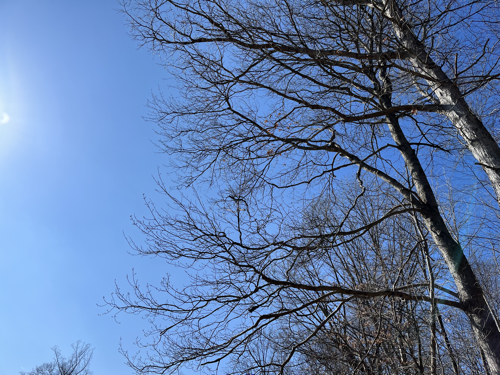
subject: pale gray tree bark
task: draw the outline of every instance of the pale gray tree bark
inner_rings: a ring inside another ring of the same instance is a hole
[[[390,19],[397,37],[408,53],[410,61],[418,74],[425,78],[437,97],[442,108],[442,112],[453,124],[471,152],[488,177],[496,194],[497,200],[500,205],[500,147],[491,134],[468,104],[459,88],[433,60],[430,53],[415,35],[405,20],[405,16],[395,0],[387,0],[376,6]],[[499,79],[493,75],[485,79]]]

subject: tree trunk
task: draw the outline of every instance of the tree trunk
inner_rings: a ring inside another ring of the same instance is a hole
[[[388,116],[392,135],[397,143],[409,169],[418,192],[427,207],[422,216],[426,225],[443,256],[455,281],[460,299],[465,306],[479,345],[483,352],[490,370],[494,374],[500,374],[500,332],[485,299],[484,293],[461,247],[452,237],[442,218],[430,185],[418,159],[399,126],[398,120],[393,116]],[[445,113],[467,144],[469,149],[487,174],[496,193],[497,200],[500,204],[500,148],[484,125],[472,112],[457,87],[434,62],[426,51],[424,46],[411,31],[404,21],[404,17],[395,0],[390,0],[385,3],[385,13],[391,20],[396,34],[409,53],[413,56],[410,60],[419,73],[429,77],[428,82],[446,109]]]
[[[489,366],[493,374],[500,374],[500,332],[497,327],[495,320],[487,305],[483,291],[468,261],[463,253],[461,246],[453,239],[439,211],[435,197],[426,176],[416,155],[402,132],[397,119],[393,116],[388,116],[390,130],[394,139],[398,145],[405,162],[409,169],[416,188],[425,207],[421,213],[425,224],[441,252],[446,263],[455,281],[460,300],[464,304],[466,312],[472,324],[478,344],[483,351]]]
[[[423,44],[418,39],[406,23],[404,15],[395,0],[388,0],[384,2],[385,15],[391,20],[396,35],[411,57],[410,61],[417,72],[426,77],[428,83],[439,99],[440,103],[444,108],[444,114],[452,123],[466,143],[468,148],[488,176],[496,195],[498,203],[500,204],[500,147],[478,117],[472,111],[456,85],[433,60]]]

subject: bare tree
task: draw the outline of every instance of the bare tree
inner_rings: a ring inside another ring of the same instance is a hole
[[[52,348],[55,356],[53,361],[49,363],[45,363],[35,368],[29,372],[20,372],[20,375],[91,375],[92,373],[89,369],[90,361],[91,361],[94,349],[88,344],[78,341],[72,345],[73,352],[69,358],[65,358],[61,353],[60,349],[56,346]]]
[[[487,291],[491,281],[482,280],[479,264],[491,261],[498,244],[498,202],[500,195],[500,150],[497,143],[498,78],[499,74],[497,3],[486,1],[312,0],[238,1],[140,0],[123,4],[135,37],[161,56],[179,80],[181,95],[175,98],[154,97],[151,119],[160,124],[161,145],[179,169],[180,186],[211,187],[216,193],[205,198],[187,191],[183,197],[172,197],[160,179],[159,184],[171,202],[168,211],[159,210],[149,201],[151,218],[134,221],[147,238],[147,247],[132,245],[140,254],[159,256],[190,270],[191,284],[178,289],[166,278],[159,287],[142,289],[135,278],[130,281],[136,296],[118,291],[108,304],[119,311],[147,314],[151,319],[151,342],[141,342],[152,349],[146,360],[129,360],[138,373],[165,373],[186,364],[203,365],[233,363],[233,369],[287,374],[326,362],[313,356],[315,344],[332,352],[317,351],[324,358],[344,358],[342,370],[324,368],[324,372],[390,373],[404,362],[408,373],[477,371],[500,373],[500,330],[496,314],[497,296]],[[449,188],[450,207],[443,203],[443,187]],[[247,357],[246,368],[237,367],[236,362]],[[456,357],[457,348],[465,348],[466,356]],[[378,362],[380,352],[386,354],[387,363]],[[472,206],[475,214],[459,215]],[[450,319],[463,330],[455,332]],[[479,349],[470,348],[471,338]]]

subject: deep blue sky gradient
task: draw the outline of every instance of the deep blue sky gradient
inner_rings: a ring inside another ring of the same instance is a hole
[[[0,4],[0,112],[10,115],[10,122],[0,125],[0,299],[0,375],[16,374],[52,359],[51,347],[59,344],[64,354],[69,354],[71,343],[81,339],[96,348],[91,368],[95,374],[119,375],[132,373],[117,350],[121,336],[125,347],[133,351],[132,341],[141,334],[143,322],[139,317],[122,317],[117,325],[110,316],[98,316],[105,311],[95,305],[114,290],[114,282],[125,285],[125,276],[135,268],[140,278],[147,276],[153,280],[166,272],[179,272],[159,261],[130,256],[123,233],[141,238],[130,223],[130,214],[146,214],[142,196],[155,197],[153,176],[157,174],[157,166],[167,162],[165,155],[156,153],[154,125],[141,119],[147,114],[146,102],[169,75],[147,50],[137,50],[137,44],[128,37],[124,17],[116,11],[116,0],[2,0]]]

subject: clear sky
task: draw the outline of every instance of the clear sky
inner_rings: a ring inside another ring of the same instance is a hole
[[[118,6],[115,0],[0,0],[0,338],[0,375],[13,375],[52,359],[51,347],[59,344],[64,355],[70,353],[70,344],[80,339],[93,345],[95,350],[91,368],[95,375],[131,374],[118,350],[121,336],[125,346],[133,350],[132,341],[141,334],[142,319],[123,316],[119,325],[109,316],[98,316],[104,310],[95,305],[114,290],[114,282],[125,285],[125,277],[134,267],[139,275],[160,275],[165,272],[176,272],[158,260],[143,259],[129,255],[123,232],[140,240],[129,220],[131,214],[144,214],[143,194],[155,198],[153,177],[157,172],[157,166],[166,162],[166,156],[156,153],[154,126],[140,118],[147,114],[146,102],[168,76],[146,50],[137,50],[137,44],[128,37],[124,17],[115,10]]]

